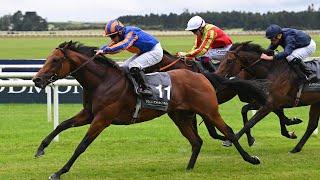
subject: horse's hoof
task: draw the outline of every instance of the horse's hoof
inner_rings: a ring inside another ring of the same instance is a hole
[[[255,165],[260,164],[260,160],[258,156],[251,156],[250,160],[248,162]]]
[[[295,132],[289,132],[289,135],[290,139],[297,139],[297,135],[296,137]]]
[[[232,146],[232,142],[228,140],[226,140],[222,142],[222,145],[225,147],[231,147]]]
[[[53,174],[49,177],[49,180],[60,180],[60,176],[55,173]]]
[[[297,124],[299,124],[303,122],[301,119],[294,117],[292,120],[292,125]]]
[[[35,153],[35,158],[38,158],[44,155],[45,154],[43,150],[38,150],[36,154]]]
[[[292,153],[297,153],[301,151],[301,148],[300,150],[296,148],[293,149],[289,152]]]
[[[251,137],[253,138],[248,139],[248,144],[250,147],[255,144],[255,138]]]

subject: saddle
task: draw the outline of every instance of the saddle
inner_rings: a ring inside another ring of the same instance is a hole
[[[169,103],[171,96],[171,89],[172,85],[171,83],[171,79],[168,73],[166,72],[158,72],[146,74],[146,83],[151,89],[153,95],[147,97],[142,95],[138,93],[138,84],[134,79],[128,72],[128,70],[125,70],[127,77],[132,84],[133,85],[133,89],[135,93],[137,98],[137,102],[135,107],[135,111],[133,115],[133,124],[137,118],[138,120],[140,109],[144,108],[163,111],[167,111]]]

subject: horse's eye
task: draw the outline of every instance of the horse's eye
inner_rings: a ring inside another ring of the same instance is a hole
[[[227,64],[229,64],[229,65],[233,63],[233,60],[227,60]]]
[[[54,63],[58,63],[59,61],[59,59],[55,58],[53,58],[52,62]]]

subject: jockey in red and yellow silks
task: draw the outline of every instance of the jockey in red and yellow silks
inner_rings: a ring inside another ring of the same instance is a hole
[[[195,43],[192,49],[188,52],[178,52],[178,56],[197,57],[201,56],[208,57],[207,59],[221,60],[232,45],[232,41],[230,37],[222,30],[218,27],[214,25],[205,23],[205,21],[199,16],[194,16],[189,20],[187,28],[184,30],[187,30],[193,32],[196,37]]]

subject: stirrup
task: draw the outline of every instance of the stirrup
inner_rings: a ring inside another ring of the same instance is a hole
[[[314,74],[312,74],[306,77],[308,82],[313,83],[318,81],[317,76]]]

